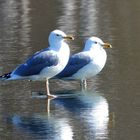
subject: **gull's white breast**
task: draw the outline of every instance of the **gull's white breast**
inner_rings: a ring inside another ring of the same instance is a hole
[[[106,62],[107,56],[107,55],[104,49],[100,49],[102,50],[97,50],[99,51],[95,52],[94,53],[89,51],[89,54],[91,58],[91,62],[90,63],[86,65],[82,68],[79,70],[77,70],[79,71],[72,76],[72,77],[76,79],[83,80],[93,77],[99,73],[103,68]]]
[[[44,68],[40,73],[40,77],[44,78],[45,77],[49,78],[48,79],[56,75],[62,71],[64,69],[68,62],[70,53],[70,50],[67,44],[64,44],[63,47],[60,48],[59,52],[57,52],[57,53],[59,60],[57,65],[56,66],[52,66]]]

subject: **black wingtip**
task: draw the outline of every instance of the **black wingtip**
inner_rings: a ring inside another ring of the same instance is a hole
[[[11,76],[11,71],[10,73],[6,73],[6,74],[0,76],[0,79],[5,80],[10,78]]]

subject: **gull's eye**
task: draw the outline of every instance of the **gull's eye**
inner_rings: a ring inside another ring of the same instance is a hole
[[[58,34],[56,34],[56,36],[61,36]]]
[[[94,43],[96,44],[99,43],[95,41]]]

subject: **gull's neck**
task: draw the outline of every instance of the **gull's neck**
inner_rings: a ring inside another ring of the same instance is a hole
[[[104,63],[106,60],[106,56],[107,58],[106,52],[101,46],[97,45],[93,44],[95,45],[89,45],[85,46],[85,49],[84,47],[83,52],[87,52],[89,56],[95,60],[96,61],[98,61],[105,60],[99,63]]]
[[[56,51],[60,51],[61,48],[63,48],[63,46],[67,45],[64,41],[60,41],[58,42],[52,42],[50,43],[50,47],[48,47],[52,50]]]

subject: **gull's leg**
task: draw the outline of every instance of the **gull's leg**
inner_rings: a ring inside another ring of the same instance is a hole
[[[50,103],[51,99],[47,98],[46,101],[46,110],[49,116],[50,110]]]
[[[80,83],[82,90],[86,90],[87,88],[87,84],[86,79],[82,80],[81,81],[81,85]]]
[[[56,98],[56,96],[55,95],[51,95],[50,93],[49,86],[49,81],[50,80],[46,79],[46,86],[47,98],[50,99]]]
[[[47,78],[46,81],[46,88],[47,96],[50,95],[49,86],[49,82]]]

